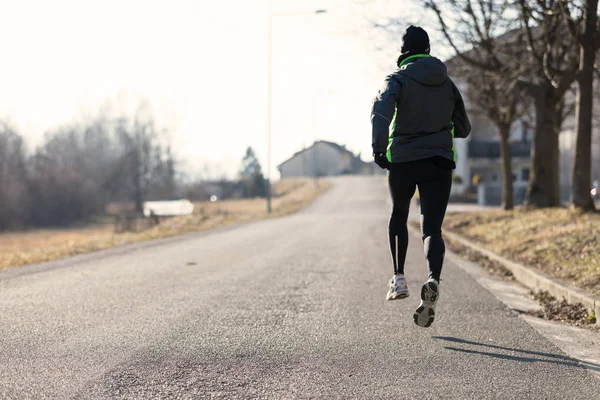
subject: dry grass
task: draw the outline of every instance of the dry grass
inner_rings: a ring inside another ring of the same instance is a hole
[[[318,186],[311,180],[305,179],[281,180],[273,185],[272,215],[266,214],[266,204],[264,199],[227,200],[213,203],[207,202],[197,203],[193,214],[185,217],[177,217],[166,219],[151,229],[137,233],[115,233],[112,222],[77,228],[50,229],[0,234],[0,269],[8,267],[53,260],[69,256],[127,244],[203,230],[248,221],[291,214],[307,206],[319,195],[331,186],[330,182],[320,181]]]
[[[570,304],[564,299],[559,300],[552,296],[547,291],[540,291],[536,293],[532,292],[532,297],[541,304],[542,308],[538,311],[529,313],[538,317],[570,324],[591,329],[598,332],[600,327],[596,323],[596,317],[594,313],[589,313],[585,306],[580,303]]]
[[[482,244],[499,254],[524,264],[538,268],[548,274],[562,279],[596,294],[600,294],[600,214],[583,214],[564,209],[547,209],[527,211],[522,208],[511,212],[495,211],[476,213],[460,213],[447,215],[444,225],[445,229],[459,233],[478,243]]]

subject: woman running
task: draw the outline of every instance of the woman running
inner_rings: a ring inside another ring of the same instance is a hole
[[[440,275],[444,258],[445,248],[441,229],[449,198],[452,181],[452,171],[455,167],[456,155],[453,143],[453,138],[465,138],[469,135],[471,128],[460,92],[447,74],[446,66],[437,58],[430,56],[430,44],[428,34],[421,27],[409,26],[402,36],[401,54],[398,59],[398,71],[386,77],[384,86],[374,100],[371,114],[372,130],[372,144],[374,160],[381,168],[389,170],[388,179],[393,208],[389,226],[389,240],[394,269],[394,275],[389,284],[387,300],[403,299],[409,295],[404,273],[404,266],[408,243],[407,222],[411,200],[418,186],[420,197],[422,238],[430,277],[421,288],[421,302],[414,314],[414,322],[421,327],[430,327],[435,317],[435,308],[439,295]]]

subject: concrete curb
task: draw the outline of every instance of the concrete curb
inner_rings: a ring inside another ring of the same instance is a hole
[[[597,307],[600,307],[600,298],[595,296],[588,292],[570,285],[558,279],[549,276],[544,273],[514,262],[503,257],[452,232],[444,232],[444,236],[488,257],[493,260],[498,262],[512,272],[516,280],[525,286],[533,290],[541,290],[548,291],[550,294],[558,299],[564,298],[569,303],[581,303],[589,310],[593,312],[597,315]]]

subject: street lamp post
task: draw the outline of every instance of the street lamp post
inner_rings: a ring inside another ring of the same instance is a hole
[[[267,31],[268,39],[268,61],[267,72],[268,76],[267,91],[267,176],[266,183],[267,211],[270,215],[272,211],[271,197],[271,153],[272,131],[272,57],[273,41],[272,39],[273,25],[272,21],[274,16],[289,16],[312,15],[324,14],[328,11],[324,9],[318,9],[312,12],[280,13],[271,13],[271,1],[269,1],[268,8],[268,27]]]
[[[267,176],[266,183],[267,211],[269,215],[272,212],[271,197],[271,130],[272,126],[271,122],[272,118],[272,24],[271,1],[269,1],[268,18],[268,29],[267,33],[268,37],[268,62],[267,71],[268,77],[267,100]]]

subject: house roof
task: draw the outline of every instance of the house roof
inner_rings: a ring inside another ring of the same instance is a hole
[[[320,140],[322,141],[315,142],[317,143],[322,143],[327,144],[334,147],[335,148],[339,151],[343,153],[343,152],[351,154],[353,156],[355,156],[352,152],[347,149],[346,148],[344,145],[340,145],[334,142]]]
[[[316,145],[320,143],[328,145],[332,147],[341,153],[349,154],[354,159],[356,159],[362,162],[359,158],[359,156],[354,154],[343,145],[329,141],[321,140],[315,142],[309,147],[296,152],[289,158],[280,164],[278,165],[278,169],[296,157],[307,151],[312,148]]]

